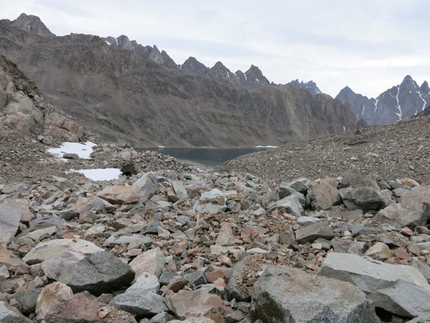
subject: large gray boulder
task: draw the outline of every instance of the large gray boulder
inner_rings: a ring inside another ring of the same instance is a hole
[[[396,204],[391,204],[377,213],[374,218],[375,220],[383,223],[387,223],[393,226],[401,228],[402,227],[407,226],[413,229],[417,226],[421,225],[425,225],[430,218],[430,208],[427,206],[430,205],[430,189],[426,187],[416,186],[404,194],[401,198],[400,203]]]
[[[312,323],[320,322],[345,323],[375,323],[380,321],[365,294],[352,284],[328,278],[308,274],[301,270],[285,266],[269,266],[265,270],[259,280],[254,285],[252,296],[252,320],[260,319],[264,322],[289,322]]]
[[[378,188],[370,187],[363,187],[353,188],[347,187],[349,188],[343,188],[338,191],[344,203],[348,210],[352,210],[361,209],[365,213],[371,210],[379,210],[386,206],[385,199]]]
[[[121,260],[110,253],[104,251],[98,253],[92,254],[76,263],[68,263],[64,266],[58,279],[61,282],[72,288],[73,292],[81,292],[86,290],[95,295],[99,295],[105,292],[109,292],[122,287],[128,287],[136,275],[129,265],[124,264]]]
[[[143,199],[150,199],[155,193],[157,189],[158,185],[157,179],[153,173],[151,172],[147,172],[141,177],[133,183],[132,187],[134,187],[137,191],[138,195]]]
[[[426,314],[430,312],[430,286],[424,277],[417,269],[410,266],[402,265],[394,265],[385,263],[368,258],[346,253],[329,253],[324,262],[317,275],[336,279],[352,283],[366,293],[368,298],[372,300],[374,306],[403,317],[413,317]]]

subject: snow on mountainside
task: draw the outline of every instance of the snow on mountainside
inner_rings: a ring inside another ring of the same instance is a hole
[[[398,121],[407,119],[424,110],[430,103],[430,89],[426,80],[420,87],[411,76],[407,75],[399,85],[394,86],[382,93],[376,98],[368,98],[354,92],[348,87],[343,88],[336,97],[344,103],[349,103],[357,119],[364,119],[370,125],[380,125],[389,124]]]

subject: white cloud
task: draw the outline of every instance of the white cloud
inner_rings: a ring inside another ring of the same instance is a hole
[[[268,79],[276,83],[286,83],[297,78],[304,81],[313,80],[324,91],[334,96],[347,84],[356,92],[369,96],[376,96],[392,86],[400,83],[405,75],[410,74],[419,83],[426,79],[430,80],[430,65],[427,56],[430,49],[427,17],[430,7],[430,2],[419,0],[365,0],[356,2],[335,0],[280,1],[270,0],[263,2],[256,0],[217,1],[185,0],[181,1],[171,0],[160,1],[140,0],[69,1],[61,0],[20,0],[19,3],[7,3],[2,6],[3,18],[14,19],[22,12],[39,16],[54,33],[61,35],[77,32],[107,36],[117,36],[124,34],[144,45],[157,45],[158,49],[163,49],[180,65],[191,55],[210,67],[220,60],[233,72],[239,69],[245,72],[251,64],[258,65]]]

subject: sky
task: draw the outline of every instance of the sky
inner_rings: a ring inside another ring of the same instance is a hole
[[[311,80],[315,82],[321,91],[335,97],[343,87],[348,86],[355,92],[370,97],[375,97],[393,86],[400,84],[406,75],[411,75],[420,86],[424,80],[430,81],[430,23],[428,17],[430,10],[430,0],[364,0],[356,1],[334,0],[283,0],[220,0],[216,1],[204,0],[45,0],[20,0],[3,2],[0,18],[14,20],[22,13],[37,15],[53,33],[60,36],[76,33],[92,34],[104,37],[125,35],[143,45],[155,45],[161,50],[165,50],[177,64],[182,64],[190,55],[210,68],[220,61],[232,72],[239,70],[245,72],[253,65],[258,66],[269,81],[279,84],[284,84],[296,79],[306,82]]]

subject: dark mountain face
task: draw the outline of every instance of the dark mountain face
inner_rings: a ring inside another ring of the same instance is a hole
[[[306,91],[286,85],[269,85],[259,69],[254,67],[245,73],[249,87],[232,84],[220,85],[226,80],[238,79],[237,84],[242,82],[238,76],[232,73],[220,63],[207,70],[205,75],[190,75],[177,68],[173,68],[159,60],[164,54],[155,47],[143,47],[125,37],[103,39],[97,36],[74,34],[62,37],[46,37],[28,33],[10,25],[9,21],[0,21],[0,50],[15,61],[24,72],[35,81],[50,100],[78,120],[86,127],[96,132],[105,140],[130,142],[137,147],[162,145],[171,146],[200,146],[231,147],[276,144],[328,134],[353,128],[357,122],[351,110],[339,101],[322,96],[313,97]],[[190,59],[181,67],[197,74],[206,71],[201,65],[196,64],[197,60]],[[262,85],[252,87],[257,82]]]
[[[424,82],[420,88],[410,75],[405,77],[400,85],[395,86],[379,95],[376,99],[366,97],[355,93],[349,87],[343,88],[336,98],[340,100],[344,103],[350,104],[357,118],[362,118],[370,125],[380,125],[392,123],[401,120],[408,119],[426,108],[430,103],[430,90],[427,82]]]

